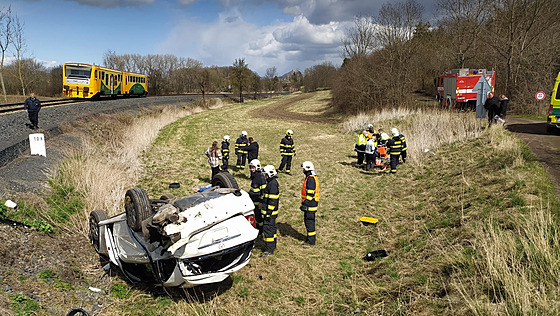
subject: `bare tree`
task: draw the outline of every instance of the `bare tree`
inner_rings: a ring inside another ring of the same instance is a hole
[[[513,94],[520,82],[520,78],[530,76],[534,70],[538,69],[533,75],[543,74],[547,77],[555,75],[550,66],[558,55],[559,50],[557,45],[559,37],[557,29],[560,24],[560,13],[558,9],[560,1],[540,0],[502,0],[494,2],[494,17],[489,23],[487,30],[486,42],[497,53],[499,65],[504,65],[503,88],[507,95]]]
[[[438,8],[443,11],[443,17],[439,23],[449,34],[443,38],[443,53],[447,56],[453,56],[457,68],[465,68],[468,62],[477,55],[478,43],[485,24],[490,16],[492,6],[491,5],[492,0],[436,0]]]
[[[233,65],[232,74],[232,78],[234,86],[238,89],[240,98],[240,102],[243,103],[243,97],[242,93],[246,88],[249,84],[248,82],[251,72],[248,66],[245,62],[245,58],[239,58],[234,61]]]
[[[264,78],[264,86],[267,91],[271,91],[275,89],[274,82],[274,78],[278,79],[277,78],[277,70],[275,66],[274,66],[267,69]]]
[[[19,17],[16,14],[13,19],[13,28],[12,41],[14,49],[14,53],[16,61],[18,72],[18,76],[21,86],[22,95],[25,96],[26,94],[26,87],[25,80],[34,80],[34,78],[24,78],[22,60],[26,51],[27,46],[24,37],[24,23],[20,21]]]
[[[343,58],[355,58],[364,57],[369,54],[378,46],[375,35],[376,29],[371,17],[363,17],[359,16],[354,18],[354,26],[348,30],[347,38],[342,39],[342,44],[343,44],[341,56]]]
[[[7,98],[6,91],[3,74],[4,65],[6,54],[6,52],[11,44],[12,38],[13,29],[12,25],[13,19],[11,9],[9,6],[7,10],[0,9],[0,62],[0,82],[2,86],[2,91],[4,95],[5,102],[7,102]]]

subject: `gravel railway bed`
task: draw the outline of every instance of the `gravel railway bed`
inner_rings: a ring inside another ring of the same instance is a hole
[[[39,130],[32,130],[26,125],[29,121],[27,114],[24,110],[4,114],[0,114],[0,176],[0,197],[5,197],[6,192],[35,192],[36,188],[28,187],[27,183],[44,179],[44,171],[54,166],[56,161],[63,156],[61,144],[72,143],[72,139],[59,140],[56,146],[50,146],[50,141],[61,134],[60,126],[81,120],[96,114],[105,113],[112,113],[122,111],[132,111],[154,106],[167,105],[181,106],[190,103],[199,98],[199,96],[172,96],[145,98],[132,98],[84,102],[67,105],[52,106],[42,108],[39,114]],[[33,133],[44,133],[47,147],[47,158],[40,156],[29,156],[29,136]]]

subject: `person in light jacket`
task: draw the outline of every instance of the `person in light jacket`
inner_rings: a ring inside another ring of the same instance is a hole
[[[222,156],[221,151],[218,146],[218,142],[214,140],[211,147],[206,150],[205,154],[208,158],[208,162],[212,170],[212,174],[211,179],[215,178],[214,177],[220,170],[219,166],[222,159]]]

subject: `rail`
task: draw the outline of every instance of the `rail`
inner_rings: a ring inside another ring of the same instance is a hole
[[[75,99],[57,99],[53,100],[47,100],[41,101],[41,103],[42,107],[46,107],[56,105],[64,104],[68,104],[86,101],[87,100]],[[19,110],[23,110],[23,102],[18,102],[14,103],[0,104],[0,113],[14,112]]]

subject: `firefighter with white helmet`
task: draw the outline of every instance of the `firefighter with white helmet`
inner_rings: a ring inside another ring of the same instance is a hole
[[[304,244],[309,245],[315,245],[316,241],[316,236],[315,219],[318,206],[319,196],[319,181],[313,163],[309,161],[304,161],[301,166],[306,177],[304,181],[301,196],[302,204],[301,202],[300,210],[304,212],[304,222],[307,232],[306,240]]]
[[[390,172],[394,175],[397,171],[397,167],[402,149],[407,146],[401,140],[399,131],[394,127],[391,131],[393,137],[387,141],[387,147],[390,157],[390,164],[391,168]]]
[[[246,131],[242,131],[241,134],[236,141],[235,146],[235,152],[237,157],[236,168],[239,169],[245,169],[246,160],[247,156],[247,152],[245,149],[248,144],[247,133]]]
[[[276,248],[277,230],[276,219],[278,215],[279,199],[279,185],[277,179],[277,171],[273,165],[268,165],[263,168],[263,173],[267,182],[265,189],[263,191],[263,200],[259,207],[260,210],[263,217],[263,230],[265,245],[265,250],[261,255],[262,258],[273,254]]]
[[[280,152],[282,157],[280,167],[279,165],[278,171],[283,171],[284,167],[286,168],[286,173],[289,174],[291,173],[291,165],[293,156],[296,155],[295,147],[294,142],[292,137],[294,132],[290,129],[286,131],[285,136],[281,141],[280,148]]]
[[[230,137],[229,135],[225,135],[221,144],[222,158],[222,169],[223,171],[227,171],[229,159],[229,143]]]
[[[249,162],[249,167],[251,171],[251,187],[248,193],[255,206],[255,216],[257,227],[259,231],[259,235],[261,235],[263,231],[263,217],[259,208],[259,206],[263,201],[263,194],[265,187],[266,189],[267,182],[262,171],[261,163],[258,159],[254,159]]]

